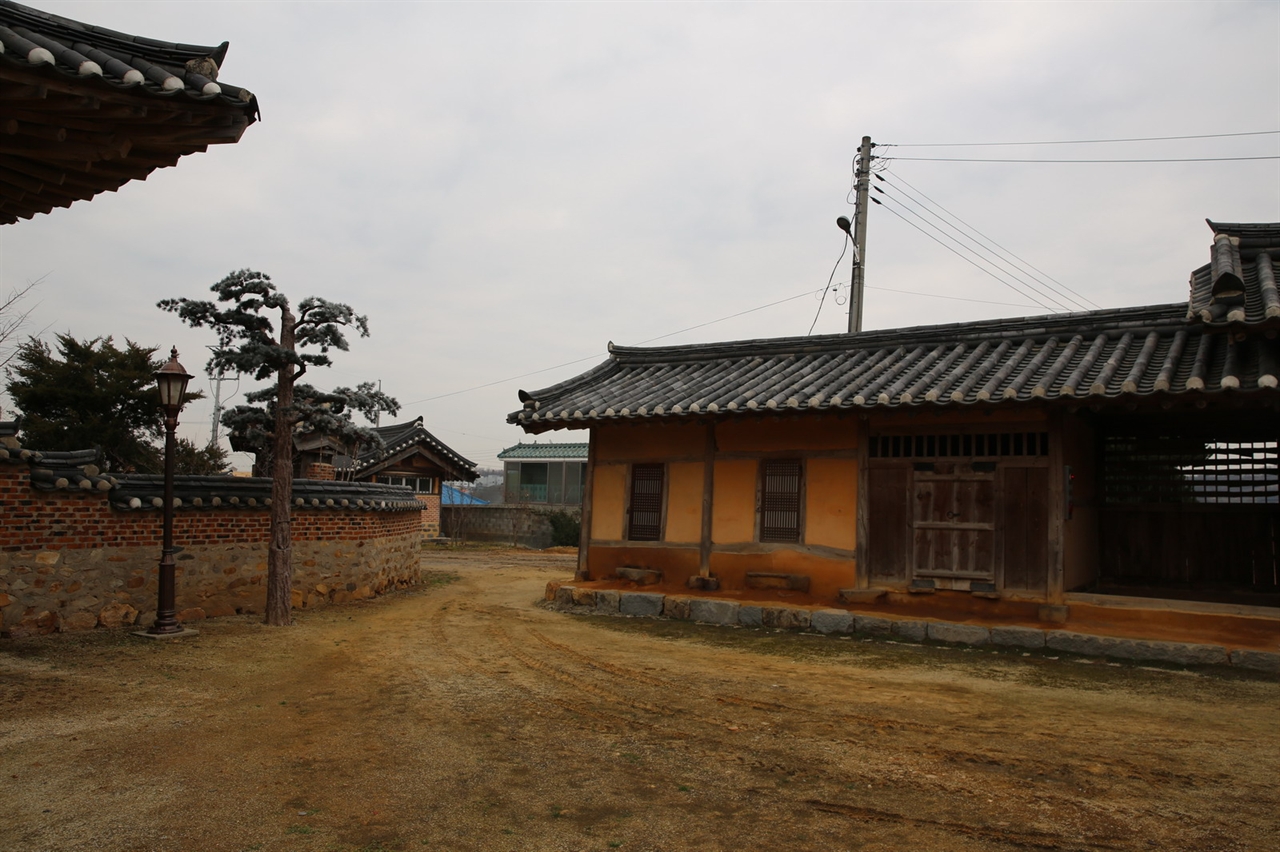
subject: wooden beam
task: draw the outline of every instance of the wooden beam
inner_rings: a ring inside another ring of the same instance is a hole
[[[707,422],[703,457],[704,471],[702,501],[699,570],[700,576],[710,577],[710,558],[712,546],[714,499],[714,469],[717,446],[714,421]]]
[[[582,495],[582,505],[580,519],[580,536],[577,568],[574,580],[590,580],[590,570],[589,557],[592,527],[594,487],[594,478],[597,442],[596,428],[591,428],[589,432],[588,455]],[[504,464],[504,483],[505,481],[505,462]]]
[[[33,161],[27,157],[0,156],[0,165],[13,171],[21,173],[48,183],[61,184],[66,180],[66,171]]]
[[[870,588],[870,580],[867,558],[870,523],[869,518],[870,505],[869,460],[870,430],[869,421],[858,417],[855,426],[858,453],[857,460],[857,481],[855,516],[855,567],[856,573],[855,588],[862,589]]]

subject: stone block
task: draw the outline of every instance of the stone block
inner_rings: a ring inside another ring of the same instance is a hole
[[[882,598],[886,595],[886,590],[880,589],[851,589],[840,589],[838,594],[842,602],[851,603],[871,604]]]
[[[1168,662],[1183,665],[1226,665],[1230,661],[1225,647],[1211,645],[1128,639],[1118,639],[1107,651],[1108,656],[1126,659]]]
[[[614,614],[619,612],[620,598],[619,592],[614,590],[604,590],[596,592],[595,611],[602,614]]]
[[[853,617],[853,628],[854,632],[862,634],[886,636],[892,633],[893,620],[881,617],[856,614]]]
[[[569,586],[559,586],[554,593],[554,600],[557,606],[568,607],[573,606],[573,587]]]
[[[1232,665],[1244,668],[1280,674],[1280,653],[1243,649],[1237,649],[1230,652],[1230,661]]]
[[[55,565],[59,560],[61,555],[61,551],[42,551],[36,555],[35,560],[38,564],[45,565]]]
[[[808,593],[810,586],[810,579],[807,575],[770,572],[747,572],[745,576],[745,587],[752,589],[778,589],[798,591]]]
[[[722,625],[736,625],[738,621],[739,602],[698,598],[689,601],[689,616],[692,620],[703,623]]]
[[[623,566],[616,569],[616,573],[619,577],[636,583],[639,585],[654,585],[660,583],[662,579],[662,572],[657,570],[635,567]]]
[[[691,617],[691,599],[668,596],[664,598],[663,607],[663,616],[678,620],[689,620]]]
[[[572,588],[572,600],[574,605],[579,606],[583,606],[594,609],[596,600],[596,591],[592,589],[576,588]]]
[[[57,631],[61,620],[56,613],[49,611],[43,611],[25,616],[16,624],[10,627],[9,632],[10,637],[14,639],[26,638],[41,635],[46,635]]]
[[[997,626],[991,628],[991,642],[995,645],[1027,648],[1032,649],[1040,649],[1045,647],[1045,632],[1040,629],[1016,626]]]
[[[853,617],[851,613],[845,610],[825,609],[812,612],[810,619],[811,629],[823,634],[846,633],[852,629]]]
[[[659,593],[637,592],[626,592],[621,595],[619,610],[623,615],[639,617],[657,617],[661,615],[663,610],[664,595]]]
[[[138,615],[137,609],[130,605],[119,601],[115,601],[105,606],[98,614],[98,623],[104,627],[113,629],[131,625],[135,623]]]
[[[990,631],[986,626],[946,622],[930,622],[927,629],[927,634],[930,639],[937,641],[975,646],[987,645],[990,641]]]
[[[927,636],[928,622],[917,620],[893,620],[891,626],[891,634],[898,637],[912,641],[924,641]]]
[[[1108,637],[1077,633],[1069,631],[1051,630],[1046,633],[1046,647],[1050,649],[1088,656],[1106,656],[1121,641],[1113,637]]]
[[[178,622],[184,623],[192,621],[204,620],[206,616],[205,610],[200,607],[192,607],[180,611],[175,615]]]
[[[738,617],[740,625],[746,627],[761,627],[763,624],[763,608],[758,605],[744,605],[740,605]]]
[[[781,629],[809,629],[811,622],[810,611],[785,607],[764,607],[762,614],[763,626]]]

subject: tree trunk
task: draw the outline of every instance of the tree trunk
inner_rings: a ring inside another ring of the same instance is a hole
[[[293,401],[294,365],[286,363],[278,372],[272,460],[272,494],[266,606],[266,624],[285,627],[291,623],[291,605],[292,579],[291,520],[293,473],[293,435],[291,409]],[[294,316],[286,306],[282,311],[280,345],[290,352],[294,351]]]

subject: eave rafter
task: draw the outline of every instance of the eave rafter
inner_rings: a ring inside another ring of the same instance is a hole
[[[215,82],[227,46],[207,47],[169,43],[128,35],[64,19],[5,0],[0,0],[0,224],[7,224],[115,190],[130,181],[145,179],[153,170],[175,165],[182,156],[207,150],[209,145],[235,143],[258,117],[257,101],[247,90]],[[94,61],[71,64],[88,57]]]

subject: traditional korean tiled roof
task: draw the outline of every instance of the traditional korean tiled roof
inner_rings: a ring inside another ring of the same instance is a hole
[[[353,475],[357,477],[365,476],[397,460],[417,448],[432,456],[434,461],[447,471],[445,478],[454,481],[474,481],[477,476],[475,463],[463,457],[424,428],[422,416],[410,422],[380,427],[373,430],[382,439],[382,447],[366,447],[356,459],[353,468]]]
[[[293,485],[293,503],[299,508],[363,510],[368,511],[417,511],[423,507],[409,488],[375,483],[295,479]],[[263,509],[271,505],[272,479],[258,477],[195,476],[177,476],[175,482],[176,509],[191,510],[217,508]],[[163,477],[158,475],[127,474],[120,477],[110,496],[113,507],[120,510],[152,510],[163,508]]]
[[[172,43],[118,32],[39,11],[7,0],[0,0],[0,191],[0,223],[8,223],[116,189],[131,180],[142,179],[157,168],[175,165],[181,156],[206,150],[209,144],[234,143],[258,116],[258,102],[248,90],[217,81],[229,45],[207,46]]]
[[[519,443],[500,452],[497,457],[502,460],[569,460],[586,459],[588,455],[588,443]]]
[[[1264,326],[1271,329],[1280,328],[1280,294],[1277,290],[1276,264],[1280,264],[1280,223],[1264,224],[1236,224],[1207,221],[1214,233],[1210,262],[1191,274],[1188,318],[1215,327]]]
[[[163,475],[125,474],[118,477],[103,473],[97,465],[101,455],[95,450],[69,451],[37,451],[23,448],[0,447],[0,463],[29,465],[31,487],[39,491],[104,492],[113,507],[120,510],[156,510],[163,507]],[[416,511],[422,508],[410,488],[382,484],[295,479],[293,489],[294,504],[300,508],[351,509],[370,511]],[[222,508],[263,509],[271,505],[272,481],[268,478],[180,475],[175,478],[176,509],[183,510]]]
[[[1186,304],[1180,304],[836,335],[646,349],[610,346],[611,359],[577,378],[521,396],[525,406],[507,418],[531,432],[588,426],[595,422],[785,411],[828,411],[1087,399],[1097,401],[1179,394],[1275,393],[1280,372],[1280,341],[1260,335],[1240,340],[1186,320]]]

